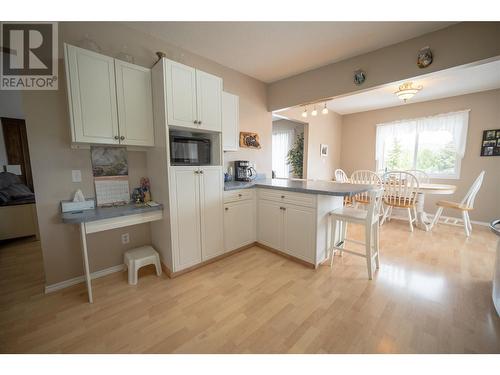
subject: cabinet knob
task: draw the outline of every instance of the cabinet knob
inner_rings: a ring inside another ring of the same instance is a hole
[[[198,121],[196,120],[192,121],[195,123],[193,124],[198,124]]]
[[[125,137],[124,136],[120,136],[120,140],[125,140]]]
[[[202,170],[199,171],[200,174],[204,174],[204,171]]]
[[[202,121],[198,121],[198,124],[201,125],[202,123]]]
[[[225,211],[228,211],[230,209],[227,207],[225,207]]]
[[[119,136],[115,135],[114,138],[115,140],[119,140],[120,139]]]
[[[194,171],[194,174],[199,174],[199,171]]]
[[[240,193],[239,192],[238,197],[242,197],[242,194]]]
[[[281,195],[282,200],[284,198],[286,197],[283,195]]]

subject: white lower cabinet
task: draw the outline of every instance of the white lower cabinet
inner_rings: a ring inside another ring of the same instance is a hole
[[[279,191],[273,191],[277,198],[272,200],[259,198],[258,203],[258,235],[258,242],[292,256],[313,264],[315,264],[316,252],[316,223],[317,215],[316,208],[296,205],[287,203],[283,203],[289,197],[279,193]],[[294,198],[301,198],[296,193]]]
[[[276,202],[258,199],[258,217],[257,221],[258,231],[258,242],[262,244],[278,250],[282,250],[283,236],[283,206]]]
[[[174,272],[190,267],[224,252],[223,239],[223,187],[222,168],[217,166],[208,166],[206,167],[171,167],[170,203],[171,215],[173,253],[174,257]]]
[[[253,243],[256,239],[256,214],[255,199],[248,199],[238,202],[226,203],[224,206],[224,237],[225,251],[231,251]]]
[[[283,251],[288,254],[303,260],[314,263],[315,259],[316,216],[316,209],[290,205],[285,205],[283,227],[284,236]]]

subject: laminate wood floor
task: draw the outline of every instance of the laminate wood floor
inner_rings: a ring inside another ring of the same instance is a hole
[[[43,295],[43,275],[39,242],[16,243],[0,248],[0,352],[5,353],[500,353],[500,320],[491,303],[491,287],[496,237],[485,228],[475,227],[472,238],[466,240],[462,229],[443,225],[428,233],[418,230],[409,234],[407,223],[392,221],[381,229],[381,267],[371,282],[367,278],[365,259],[350,255],[336,256],[333,270],[324,265],[315,271],[256,246],[174,279],[156,277],[151,269],[143,269],[137,286],[128,286],[124,272],[94,280],[94,305],[86,303],[85,285],[81,284],[47,295]],[[349,234],[361,240],[360,228],[350,227]]]

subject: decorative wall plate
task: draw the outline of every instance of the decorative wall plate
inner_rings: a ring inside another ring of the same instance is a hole
[[[354,83],[357,85],[361,85],[366,79],[366,74],[364,71],[360,70],[356,70],[354,73]]]
[[[430,47],[425,47],[419,50],[417,57],[417,66],[420,68],[425,68],[429,66],[433,61],[433,55],[431,50]]]

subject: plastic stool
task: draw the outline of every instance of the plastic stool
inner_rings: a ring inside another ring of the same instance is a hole
[[[128,270],[128,283],[131,285],[136,285],[138,278],[138,270],[142,267],[147,265],[154,264],[156,268],[156,272],[159,277],[162,272],[159,254],[154,250],[152,246],[144,246],[126,251],[124,254],[124,263]]]

